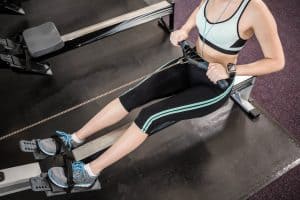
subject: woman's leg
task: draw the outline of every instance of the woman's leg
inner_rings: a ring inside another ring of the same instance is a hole
[[[148,135],[142,132],[138,126],[134,123],[132,123],[132,124],[124,133],[111,147],[95,160],[90,163],[89,165],[91,169],[94,174],[98,174],[104,169],[125,156],[134,150],[143,143],[148,136]]]
[[[88,164],[93,174],[99,174],[104,169],[136,149],[141,144],[142,144],[147,137],[176,122],[181,120],[204,116],[218,109],[227,101],[230,92],[230,88],[225,91],[215,90],[205,86],[196,86],[198,87],[191,88],[166,99],[162,100],[143,109],[135,121],[124,133],[118,141],[114,144],[105,152],[95,160]]]
[[[177,63],[176,65],[168,69],[154,75],[143,81],[135,87],[129,90],[118,98],[114,100],[106,106],[103,109],[78,131],[74,134],[81,140],[85,139],[94,133],[119,121],[123,118],[132,110],[153,100],[169,96],[184,89],[188,86],[186,79],[186,71],[185,67]]]
[[[75,135],[81,140],[84,140],[91,135],[96,132],[104,128],[114,124],[116,123],[125,117],[128,113],[128,111],[124,108],[119,99],[120,98],[116,98],[108,104],[90,120],[80,129],[76,132],[75,131]]]
[[[57,132],[58,137],[64,142],[67,148],[72,149],[77,147],[84,142],[87,137],[98,131],[115,123],[119,121],[126,116],[128,112],[120,102],[119,97],[109,103],[80,129],[76,132],[72,134],[61,132]],[[57,154],[57,151],[61,151],[57,147],[56,141],[52,138],[48,138],[44,139],[38,140],[37,145],[41,152],[47,155],[52,156]]]
[[[152,93],[151,97],[159,97],[163,94],[165,95],[170,93],[174,95],[153,104],[143,109],[135,121],[111,147],[95,160],[85,165],[82,163],[75,163],[76,176],[73,180],[78,185],[90,185],[95,181],[98,174],[104,169],[125,156],[134,150],[150,135],[178,121],[202,116],[210,113],[221,107],[228,98],[230,93],[231,87],[224,91],[217,88],[214,84],[208,85],[203,83],[199,78],[201,74],[205,78],[205,74],[197,68],[192,68],[192,76],[188,76],[185,80],[185,71],[179,74],[180,70],[175,70],[176,73],[168,73],[164,76],[155,75],[147,81],[120,97],[120,102],[128,112],[138,104],[136,102],[141,103],[145,100],[149,100],[149,93]],[[67,187],[66,177],[62,167],[55,167],[48,171],[49,178],[55,185]],[[197,80],[190,80],[194,76]],[[198,70],[202,73],[196,75]],[[161,84],[162,82],[166,83],[166,80],[168,84]],[[177,80],[172,82],[169,80]],[[185,87],[192,86],[192,88]],[[158,92],[163,91],[162,94]],[[165,74],[163,72],[159,74]]]

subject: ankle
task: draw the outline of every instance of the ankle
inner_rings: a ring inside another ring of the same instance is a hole
[[[73,141],[74,141],[79,144],[83,143],[84,141],[84,139],[80,138],[77,134],[76,132],[71,135]]]
[[[86,164],[84,167],[88,174],[93,177],[99,176],[100,172],[97,171],[92,168],[90,164]]]

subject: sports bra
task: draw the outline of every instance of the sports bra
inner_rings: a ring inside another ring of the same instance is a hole
[[[211,22],[207,19],[206,10],[207,5],[210,0],[206,0],[206,1],[200,8],[197,14],[196,19],[196,23],[198,30],[200,39],[203,41],[204,40],[207,45],[223,53],[227,54],[234,55],[240,52],[240,50],[244,47],[247,40],[242,39],[239,34],[239,22],[241,17],[250,1],[251,0],[243,0],[237,9],[232,16],[225,20],[215,23]],[[204,29],[205,25],[206,27],[205,34]],[[208,29],[209,31],[207,35]]]

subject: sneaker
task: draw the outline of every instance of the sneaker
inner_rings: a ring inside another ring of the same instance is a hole
[[[90,176],[84,167],[84,163],[79,161],[78,162],[74,162],[72,163],[73,177],[74,187],[88,188],[92,186],[95,182],[97,180],[97,176]],[[54,167],[48,170],[48,176],[51,182],[57,186],[63,188],[67,188],[69,187],[67,183],[67,177],[63,168],[61,167]]]
[[[57,146],[56,141],[52,138],[47,138],[45,139],[37,140],[37,145],[40,150],[45,154],[51,156],[52,156],[56,155],[57,151]],[[63,142],[68,149],[68,150],[72,150],[74,148],[78,147],[80,144],[72,140],[72,135],[64,132],[59,131],[55,131],[58,136]]]

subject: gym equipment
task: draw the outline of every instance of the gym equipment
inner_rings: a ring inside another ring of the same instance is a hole
[[[53,75],[49,63],[41,61],[70,50],[76,48],[86,45],[135,26],[149,22],[156,19],[159,19],[159,26],[163,28],[166,31],[170,32],[174,26],[174,1],[160,1],[162,2],[152,4],[148,6],[96,24],[89,26],[67,34],[61,35],[53,22],[47,22],[41,25],[24,30],[21,36],[17,37],[14,41],[10,39],[0,39],[0,60],[11,68],[16,71],[46,75]],[[167,25],[163,19],[163,17],[169,15],[169,25]]]
[[[61,195],[62,194],[98,190],[102,187],[98,180],[91,188],[85,189],[72,188],[66,189],[59,188],[53,185],[47,178],[46,172],[53,166],[64,166],[69,173],[71,170],[71,162],[83,160],[109,147],[117,140],[130,124],[126,124],[120,128],[110,132],[71,151],[68,151],[67,148],[62,148],[63,150],[58,155],[50,157],[45,155],[39,151],[36,144],[37,140],[26,141],[24,140],[20,141],[20,147],[23,152],[32,152],[35,158],[40,161],[33,163],[14,167],[6,169],[0,170],[0,196],[2,196],[13,193],[29,189],[40,192],[45,192],[47,196]],[[245,97],[248,99],[254,81],[254,77],[241,77],[234,81],[234,85],[232,95],[236,95],[240,97]],[[186,60],[196,64],[197,61],[193,59],[194,52],[187,42],[183,42],[181,45],[183,52],[183,56],[168,63],[181,62],[186,62]],[[254,110],[247,111],[247,106],[245,109],[249,114],[258,113],[258,111]],[[242,100],[246,102],[251,105],[247,100]],[[252,117],[257,117],[258,115],[252,115]],[[245,103],[241,103],[241,108]]]
[[[11,12],[15,14],[25,15],[25,13],[24,9],[20,7],[21,3],[20,1],[14,0],[1,0],[0,3],[0,11],[9,12]]]

